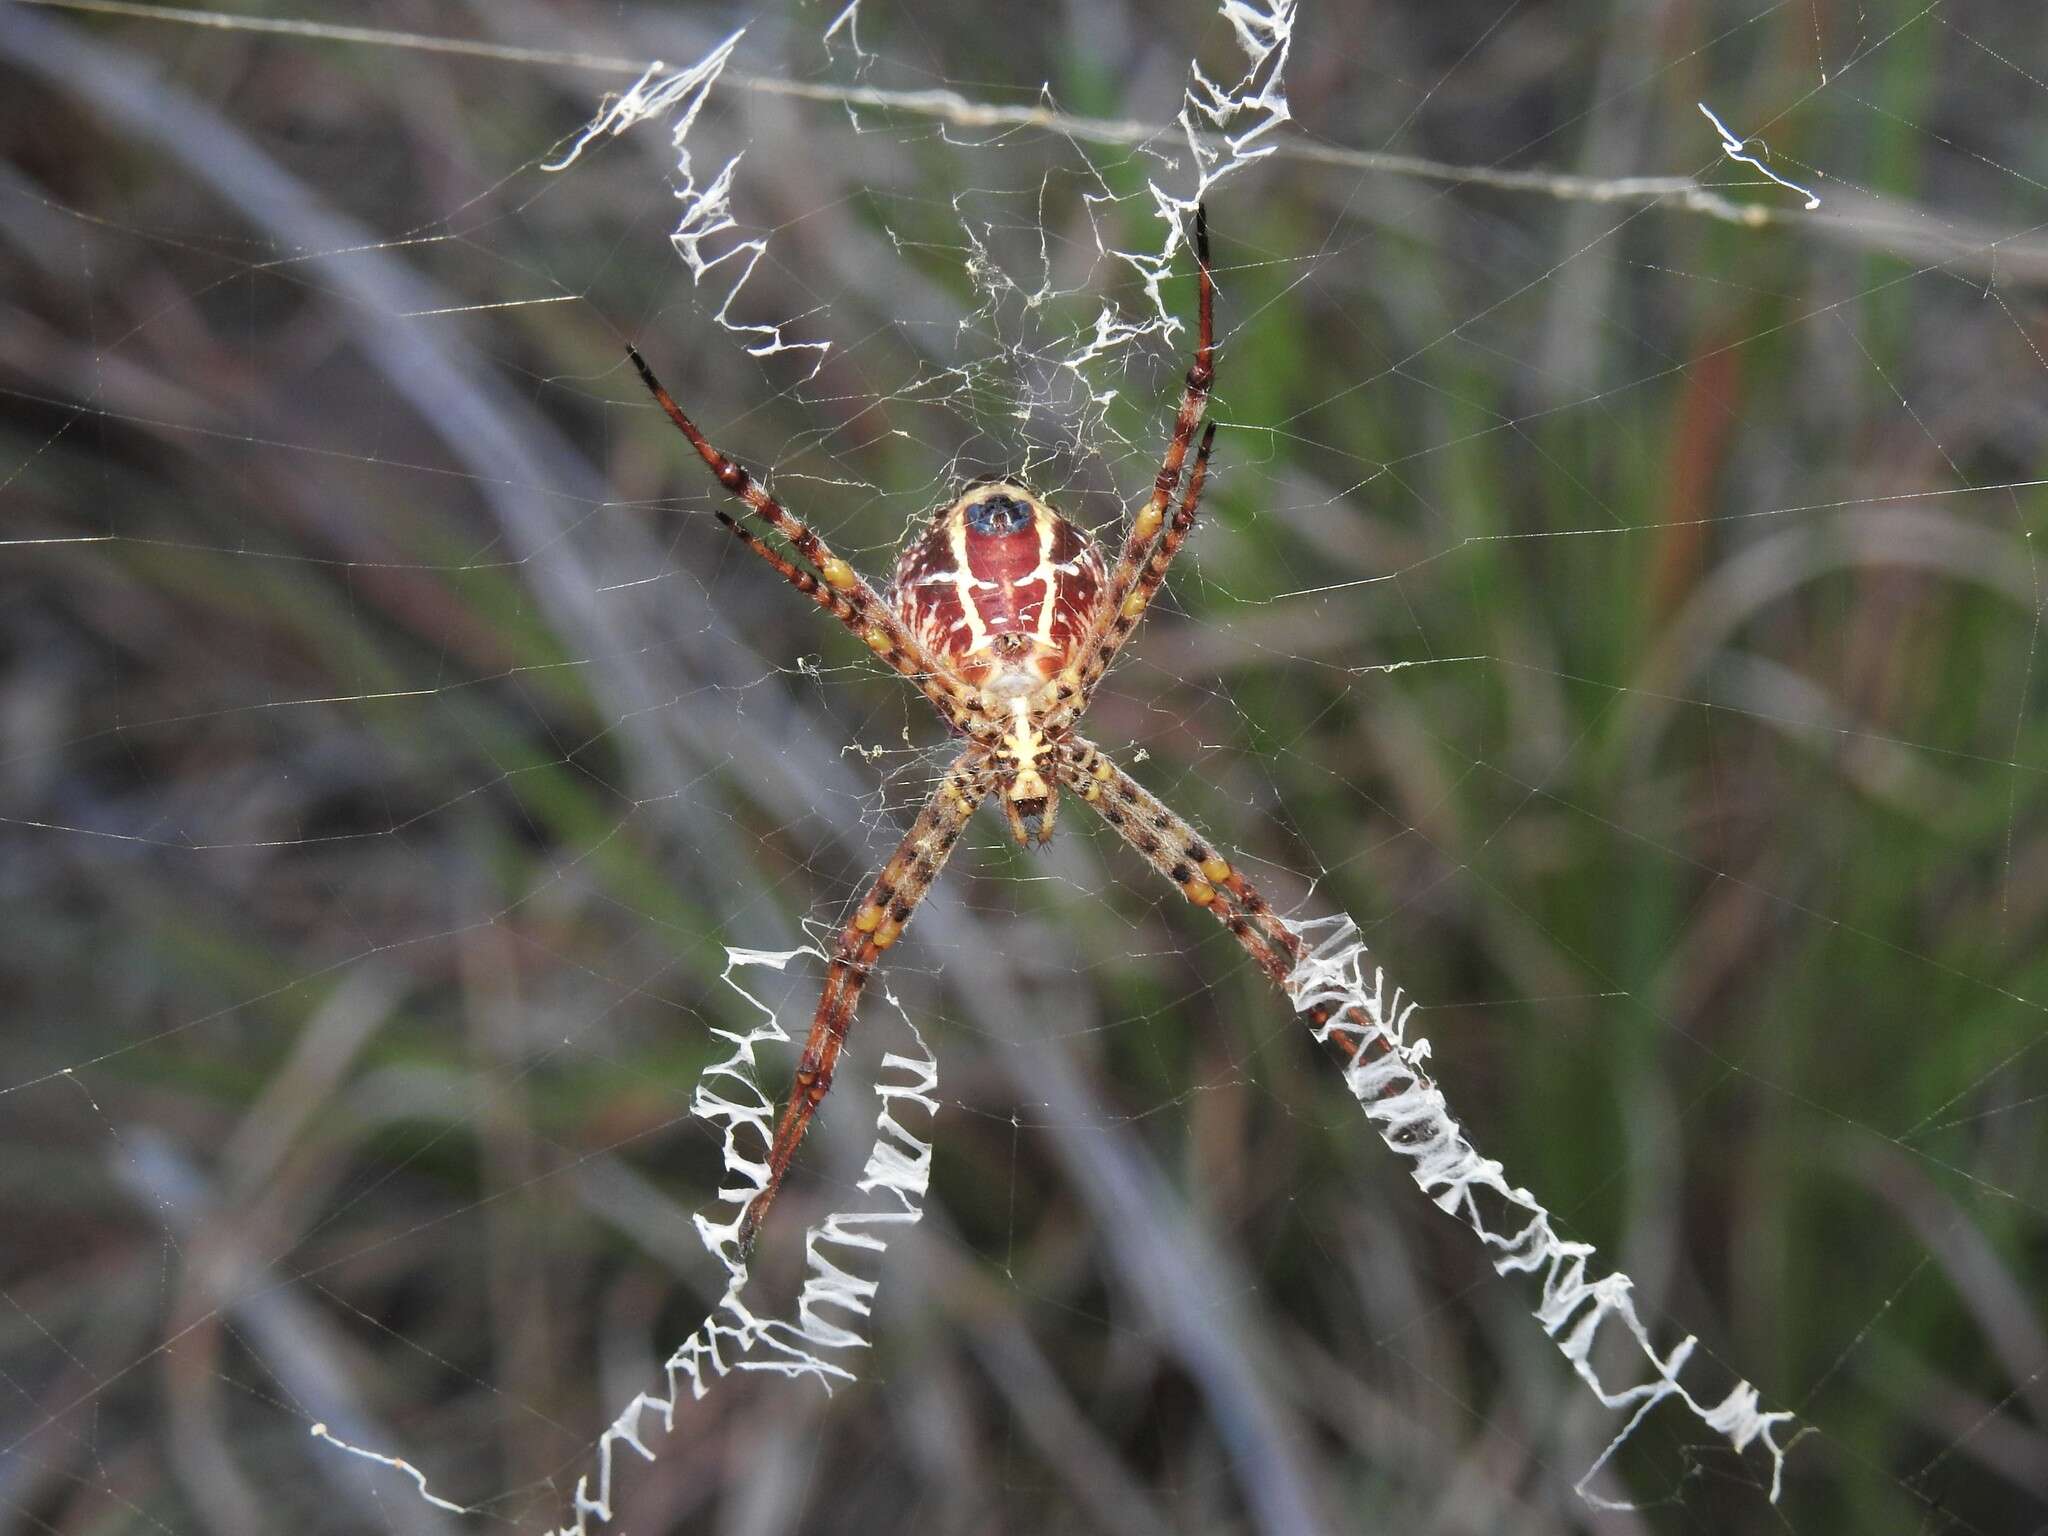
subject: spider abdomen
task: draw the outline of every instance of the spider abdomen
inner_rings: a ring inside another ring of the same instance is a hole
[[[906,545],[895,575],[894,600],[899,615],[924,646],[970,684],[1007,696],[1032,691],[1066,664],[1086,633],[1090,612],[1105,579],[1105,562],[1096,542],[1019,485],[1001,482],[975,487],[939,513],[927,529]]]

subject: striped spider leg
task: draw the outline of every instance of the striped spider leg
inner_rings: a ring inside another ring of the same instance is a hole
[[[894,944],[936,878],[964,827],[996,781],[988,753],[971,744],[951,765],[839,937],[823,989],[769,1153],[767,1180],[743,1212],[737,1235],[740,1251],[747,1251],[779,1189],[816,1108],[831,1088],[837,1060],[870,973],[884,951]]]
[[[1189,902],[1208,911],[1228,930],[1268,979],[1285,993],[1288,980],[1308,951],[1302,939],[1282,922],[1261,893],[1185,820],[1113,762],[1100,747],[1083,737],[1071,736],[1060,744],[1058,774],[1060,783],[1092,807],[1135,851],[1178,888]],[[1344,1016],[1353,1033],[1330,1032],[1326,1039],[1348,1057],[1364,1050],[1370,1059],[1389,1047],[1382,1031],[1354,1009]],[[1319,1034],[1329,1020],[1331,1009],[1319,1005],[1305,1015]]]
[[[771,547],[736,517],[720,509],[713,514],[741,543],[865,642],[886,664],[915,683],[950,726],[970,738],[977,733],[972,703],[957,679],[935,661],[858,571],[834,553],[820,536],[787,510],[742,466],[708,442],[649,368],[637,349],[628,348],[628,356],[652,396],[690,442],[721,485],[787,540],[812,568],[805,570]]]
[[[1087,636],[1048,688],[1042,730],[1055,738],[1079,720],[1112,659],[1137,628],[1195,520],[1215,432],[1214,422],[1204,432],[1186,494],[1170,524],[1165,513],[1180,482],[1188,449],[1205,412],[1214,377],[1214,292],[1205,208],[1197,206],[1195,228],[1198,288],[1198,334],[1195,358],[1187,373],[1183,397],[1150,499],[1132,520],[1121,554],[1090,615]]]
[[[1124,840],[1196,906],[1209,910],[1240,942],[1263,972],[1276,984],[1284,982],[1302,955],[1301,940],[1282,924],[1262,895],[1190,824],[1124,771],[1097,744],[1075,735],[1060,744],[1058,772],[1061,784],[1093,808]]]

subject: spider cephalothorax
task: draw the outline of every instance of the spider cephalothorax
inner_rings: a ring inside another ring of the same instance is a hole
[[[1076,661],[1106,578],[1107,564],[1097,543],[1020,484],[1004,480],[976,485],[939,512],[925,530],[907,542],[897,567],[892,594],[896,612],[922,647],[976,693],[981,714],[1002,726],[996,753],[1007,774],[1001,788],[1001,803],[1020,844],[1044,843],[1051,835],[1058,808],[1051,757],[1053,742],[1042,727],[1047,686]]]
[[[914,683],[964,744],[841,933],[758,1189],[736,1227],[742,1248],[750,1243],[831,1080],[862,989],[880,955],[896,942],[981,800],[996,793],[1015,839],[1029,846],[1050,837],[1061,788],[1086,802],[1191,902],[1212,912],[1274,981],[1283,982],[1301,953],[1300,942],[1244,878],[1185,821],[1129,776],[1075,729],[1109,664],[1138,625],[1196,519],[1215,429],[1210,425],[1187,465],[1213,377],[1213,295],[1204,218],[1196,211],[1200,335],[1174,428],[1151,494],[1134,515],[1113,565],[1093,540],[1014,479],[978,482],[945,507],[904,547],[889,600],[703,436],[633,351],[631,358],[653,395],[726,489],[786,541],[793,559],[725,510],[716,514],[738,540],[858,636],[885,662]]]

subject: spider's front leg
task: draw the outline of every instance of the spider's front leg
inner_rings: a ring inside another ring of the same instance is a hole
[[[834,552],[816,532],[784,508],[743,466],[710,443],[660,382],[635,348],[627,353],[647,389],[724,488],[783,537],[813,569],[805,569],[769,545],[740,520],[721,510],[715,514],[736,539],[857,636],[886,664],[913,682],[958,733],[990,745],[991,733],[975,710],[971,693],[922,646],[857,570]]]
[[[1184,393],[1151,498],[1134,519],[1112,578],[1105,592],[1113,612],[1130,593],[1147,554],[1163,527],[1166,511],[1180,482],[1186,455],[1204,413],[1214,379],[1214,293],[1205,207],[1197,206],[1194,241],[1198,272],[1198,333],[1195,357],[1187,372]]]
[[[823,989],[767,1159],[767,1179],[742,1216],[737,1234],[740,1251],[747,1251],[776,1196],[817,1107],[830,1090],[840,1050],[850,1030],[862,991],[881,954],[895,943],[942,868],[959,835],[994,782],[994,771],[983,748],[971,745],[951,765],[838,939]]]
[[[1043,727],[1050,735],[1061,735],[1078,721],[1111,661],[1138,626],[1197,517],[1215,433],[1213,421],[1203,433],[1178,509],[1169,521],[1166,513],[1181,482],[1186,455],[1205,411],[1214,377],[1213,289],[1205,209],[1197,208],[1195,240],[1199,282],[1199,330],[1196,354],[1187,374],[1185,392],[1151,496],[1132,521],[1122,550],[1098,596],[1086,634],[1060,672],[1048,682],[1043,697]]]

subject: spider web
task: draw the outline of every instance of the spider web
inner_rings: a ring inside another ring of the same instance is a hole
[[[116,5],[0,7],[6,164],[0,835],[14,1007],[0,1275],[0,1507],[21,1530],[689,1529],[1832,1529],[2029,1530],[2048,1520],[2040,619],[2048,59],[2024,9],[1985,5],[1414,8],[1071,9],[1042,19],[867,2],[837,9],[227,13]],[[1229,939],[1071,802],[1050,850],[1025,856],[983,815],[868,996],[841,1074],[748,1275],[712,1237],[813,1004],[831,939],[946,760],[930,710],[716,531],[712,486],[620,363],[635,342],[709,433],[876,578],[908,527],[976,472],[1018,473],[1107,539],[1149,487],[1192,340],[1187,214],[1202,201],[1217,245],[1220,436],[1203,522],[1085,727],[1326,943],[1299,988],[1378,1000],[1398,1085],[1344,1073]]]

